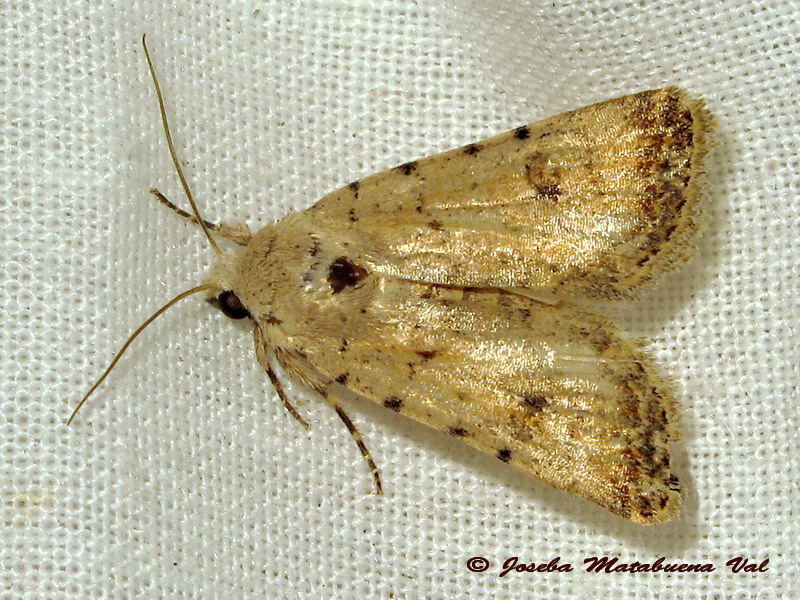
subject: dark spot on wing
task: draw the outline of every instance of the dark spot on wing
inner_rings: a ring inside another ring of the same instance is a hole
[[[464,152],[465,154],[473,156],[477,154],[482,150],[482,146],[475,144],[471,144],[465,147],[464,148]]]
[[[497,458],[503,462],[509,462],[511,458],[511,451],[508,449],[502,449],[497,451]]]
[[[443,224],[441,221],[437,220],[433,220],[428,223],[428,226],[437,231],[441,231],[443,228]]]
[[[358,198],[358,194],[360,186],[360,182],[359,181],[355,181],[351,183],[348,186],[353,193],[356,198]]]
[[[466,429],[459,427],[451,427],[448,431],[449,434],[455,437],[464,437],[468,435],[468,431]]]
[[[338,375],[335,379],[336,382],[344,385],[347,381],[350,373],[346,372]]]
[[[530,186],[536,189],[542,195],[548,196],[553,194],[557,195],[561,193],[558,183],[562,179],[562,175],[559,169],[551,165],[550,155],[544,152],[539,151],[535,151],[528,156],[524,166],[526,178]]]
[[[391,396],[384,399],[383,405],[388,408],[397,412],[401,410],[403,403],[402,399],[396,396]]]
[[[561,193],[560,186],[556,183],[540,183],[535,185],[539,196],[545,197],[553,201],[557,200]]]
[[[438,350],[428,350],[426,351],[416,351],[415,353],[420,356],[425,360],[429,360],[431,359],[438,354]]]
[[[666,127],[672,129],[678,127],[682,123],[683,117],[679,109],[679,99],[676,95],[672,95],[663,101],[662,117],[663,123]]]
[[[417,161],[413,161],[406,163],[399,166],[396,169],[405,175],[409,175],[417,169]]]
[[[347,288],[354,287],[368,275],[368,271],[362,267],[358,266],[346,257],[339,257],[332,262],[329,268],[328,279],[334,294],[338,293]]]
[[[594,349],[599,353],[603,353],[612,345],[613,341],[610,335],[604,330],[599,328],[590,336],[589,342]]]
[[[522,403],[533,412],[540,412],[550,403],[544,395],[525,393],[522,398]]]
[[[633,100],[634,104],[631,111],[630,116],[631,123],[637,128],[648,129],[652,128],[656,122],[656,115],[654,109],[655,102],[654,99],[654,91],[647,91],[638,93],[633,96]]]
[[[642,516],[646,517],[650,517],[655,514],[655,510],[653,509],[651,500],[646,495],[642,494],[638,498],[639,511]]]
[[[644,457],[648,458],[652,458],[656,451],[656,449],[652,442],[653,441],[648,440],[640,445],[639,450]]]
[[[530,129],[526,126],[522,126],[514,130],[514,137],[521,140],[527,139],[530,135]]]
[[[349,218],[351,222],[356,222],[359,220],[355,213],[355,209],[351,208],[348,214],[349,214]]]

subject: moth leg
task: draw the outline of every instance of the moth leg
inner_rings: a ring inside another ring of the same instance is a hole
[[[309,425],[299,414],[289,401],[286,395],[281,383],[270,364],[266,368],[267,373],[273,386],[278,394],[279,397],[288,411],[304,428],[309,429]]]
[[[288,411],[304,428],[308,429],[309,425],[299,414],[290,402],[287,397],[280,381],[273,369],[268,356],[269,346],[260,329],[256,326],[254,329],[254,336],[256,355],[258,361],[266,371],[271,382],[282,402]]]
[[[235,225],[222,223],[218,224],[203,219],[203,224],[211,231],[239,245],[245,246],[249,244],[252,238],[252,233],[247,225],[240,223]],[[196,224],[198,223],[197,218],[193,215],[185,211],[176,205],[167,198],[156,188],[151,188],[150,192],[155,196],[157,200],[180,216]]]
[[[334,394],[333,380],[315,371],[301,356],[281,349],[276,349],[275,355],[278,362],[285,371],[316,391],[329,403],[347,428],[372,472],[377,495],[383,495],[382,485],[379,471],[357,428],[341,406]]]
[[[373,476],[377,495],[383,495],[382,485],[379,471],[369,451],[364,444],[361,434],[336,399],[330,396],[327,389],[320,392],[323,397],[330,403],[350,433],[358,447],[362,455],[367,462]]]

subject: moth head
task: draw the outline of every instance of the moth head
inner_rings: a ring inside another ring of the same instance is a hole
[[[250,313],[234,291],[230,282],[232,274],[236,272],[240,252],[222,252],[212,234],[225,238],[241,246],[248,246],[252,236],[247,226],[231,226],[217,225],[204,220],[200,214],[176,155],[164,107],[164,102],[149,52],[143,35],[142,40],[145,55],[153,82],[159,105],[162,123],[171,157],[192,210],[192,214],[180,209],[156,189],[150,189],[158,200],[180,215],[192,221],[200,226],[217,258],[210,278],[204,283],[181,293],[169,301],[142,323],[127,339],[104,372],[78,404],[67,421],[68,426],[83,405],[104,380],[139,334],[157,318],[178,302],[190,296],[203,292],[211,295],[209,299],[220,308],[225,315],[233,319],[249,317]]]

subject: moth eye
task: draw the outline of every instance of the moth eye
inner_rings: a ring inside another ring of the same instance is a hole
[[[244,306],[238,297],[231,291],[224,291],[218,296],[219,307],[226,316],[232,319],[241,319],[246,317],[250,317],[250,313]]]

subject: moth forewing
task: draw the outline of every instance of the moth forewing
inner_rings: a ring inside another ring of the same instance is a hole
[[[673,87],[625,96],[562,114],[447,152],[411,162],[348,185],[322,199],[307,215],[316,230],[364,247],[374,259],[373,268],[380,273],[446,285],[528,288],[557,291],[568,297],[613,298],[630,297],[640,285],[680,260],[696,226],[702,167],[710,119],[702,104]]]
[[[674,434],[668,420],[674,415],[673,401],[662,391],[636,346],[622,339],[609,321],[566,304],[551,307],[498,289],[456,289],[369,274],[377,282],[357,298],[338,297],[328,310],[319,311],[314,300],[297,299],[292,308],[299,316],[283,313],[287,328],[302,323],[316,334],[282,339],[279,360],[285,369],[311,386],[336,396],[335,382],[390,409],[446,433],[559,488],[581,495],[620,515],[638,522],[656,522],[670,517],[680,502],[677,480],[670,470],[669,441]],[[356,316],[347,326],[330,326],[330,318],[349,310]]]

